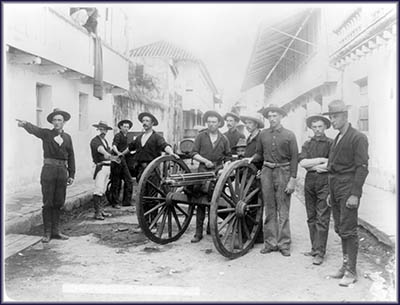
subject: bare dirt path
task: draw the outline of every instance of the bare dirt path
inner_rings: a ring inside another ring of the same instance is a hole
[[[53,240],[47,245],[37,244],[7,259],[5,273],[6,294],[8,298],[19,301],[127,301],[131,302],[148,301],[190,301],[263,302],[294,301],[323,302],[330,301],[339,302],[389,300],[394,297],[380,281],[379,273],[384,268],[365,253],[360,253],[358,266],[359,280],[353,287],[343,288],[338,286],[338,280],[328,279],[328,275],[341,265],[340,242],[331,225],[326,261],[320,266],[312,265],[311,258],[305,256],[301,253],[309,250],[309,244],[305,210],[303,204],[293,196],[291,210],[292,252],[291,257],[284,257],[278,252],[264,255],[259,253],[262,245],[258,243],[246,256],[233,260],[226,259],[217,252],[209,234],[198,244],[189,243],[194,231],[194,220],[182,238],[172,244],[158,245],[147,240],[138,227],[134,207],[127,207],[122,210],[111,210],[115,215],[103,222],[92,220],[92,211],[83,211],[71,218],[65,226],[70,237],[68,241]],[[41,234],[40,227],[35,233]]]

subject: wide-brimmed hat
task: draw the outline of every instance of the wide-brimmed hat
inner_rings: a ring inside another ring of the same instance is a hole
[[[143,112],[138,115],[138,119],[141,123],[144,116],[146,116],[151,118],[153,122],[153,125],[156,126],[158,125],[158,121],[156,117],[152,114],[148,112]]]
[[[227,112],[224,116],[224,120],[226,120],[228,116],[230,116],[234,118],[235,120],[235,121],[239,122],[240,120],[240,119],[239,115],[233,112]]]
[[[47,121],[50,123],[52,123],[53,117],[56,115],[62,115],[64,119],[64,121],[68,121],[71,117],[71,115],[69,113],[58,108],[55,108],[52,113],[50,113],[47,117]]]
[[[245,123],[246,118],[247,120],[251,120],[257,123],[259,129],[260,128],[264,128],[264,120],[262,115],[257,113],[246,113],[242,115],[241,114],[240,119]]]
[[[311,126],[312,122],[317,121],[315,120],[320,120],[324,122],[327,128],[330,128],[331,124],[330,120],[329,119],[325,117],[320,114],[317,114],[309,116],[306,120],[307,127],[311,129]]]
[[[223,127],[224,125],[224,120],[222,116],[217,112],[213,110],[208,110],[210,111],[206,111],[203,116],[203,121],[205,124],[209,116],[214,116],[218,118],[220,125],[219,123],[219,128]]]
[[[118,124],[118,126],[117,124],[118,128],[122,128],[120,127],[124,124],[129,124],[129,130],[133,125],[133,124],[130,120],[126,119],[125,120],[121,120]]]
[[[263,116],[267,118],[269,110],[270,111],[277,112],[281,114],[282,116],[286,116],[287,114],[285,110],[275,105],[271,104],[270,105],[266,107],[261,109],[260,112]]]
[[[232,149],[235,149],[241,147],[246,147],[247,145],[246,139],[244,138],[240,138],[235,146],[232,147]]]
[[[94,124],[91,126],[98,128],[104,128],[108,130],[112,130],[113,128],[108,125],[106,121],[99,121],[99,123],[98,124]]]
[[[324,113],[323,114],[323,115],[327,115],[340,113],[347,112],[350,106],[345,104],[342,100],[332,100],[328,105],[328,112]]]

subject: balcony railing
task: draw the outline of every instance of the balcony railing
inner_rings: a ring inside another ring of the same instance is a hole
[[[5,34],[5,43],[23,51],[43,58],[62,66],[93,78],[94,72],[94,53],[95,39],[82,27],[76,24],[70,19],[51,8],[45,7],[33,6],[9,5],[6,9],[4,14]],[[128,60],[108,46],[103,43],[103,80],[106,82],[124,89],[129,90],[128,73]]]
[[[360,33],[373,24],[386,14],[391,8],[380,7],[370,8],[365,7],[361,8],[358,8],[351,12],[348,16],[334,31],[337,36],[337,46],[343,46],[354,38],[358,36]]]

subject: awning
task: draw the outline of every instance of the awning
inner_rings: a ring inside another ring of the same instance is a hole
[[[242,86],[241,91],[245,91],[253,87],[263,83],[269,78],[274,70],[281,62],[283,58],[287,58],[290,53],[300,55],[309,56],[296,46],[307,44],[313,45],[312,43],[299,37],[300,32],[311,16],[314,10],[309,8],[295,11],[287,15],[278,22],[271,22],[266,25],[260,26],[257,35]]]

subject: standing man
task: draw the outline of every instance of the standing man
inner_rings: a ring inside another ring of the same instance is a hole
[[[241,120],[244,122],[246,130],[250,133],[246,140],[247,146],[246,144],[245,157],[246,158],[252,157],[256,152],[257,143],[260,136],[261,131],[264,127],[264,119],[262,115],[258,113],[251,113],[247,114],[240,115]],[[264,243],[263,232],[262,226],[256,238],[255,243]],[[259,161],[254,163],[254,164],[259,171],[262,168],[263,162]]]
[[[258,139],[260,135],[261,129],[265,128],[264,127],[264,122],[263,117],[259,114],[245,114],[240,116],[241,120],[244,122],[246,129],[249,133],[249,135],[247,139],[246,138],[247,147],[246,145],[245,157],[248,158],[253,156],[256,152],[256,148]],[[258,162],[254,165],[258,168],[256,169],[261,169],[262,165],[262,162]]]
[[[95,188],[93,194],[93,200],[95,212],[94,217],[97,220],[104,220],[104,216],[105,217],[113,216],[111,214],[104,211],[103,208],[104,196],[109,178],[110,172],[111,160],[113,156],[111,154],[111,150],[107,141],[105,137],[108,131],[113,129],[105,121],[101,121],[97,124],[93,124],[92,126],[97,128],[99,134],[91,140],[90,145],[92,157],[95,167],[93,179],[95,180]]]
[[[339,134],[336,137],[331,148],[328,162],[330,202],[332,209],[335,231],[341,237],[343,257],[343,266],[331,277],[335,278],[342,278],[338,285],[346,287],[357,281],[356,267],[358,248],[358,209],[363,185],[368,174],[368,140],[366,136],[352,127],[348,120],[348,108],[342,100],[334,100],[328,106],[328,112],[323,114],[329,116],[334,129],[339,130]]]
[[[228,140],[218,129],[224,125],[224,121],[221,115],[217,112],[212,110],[205,112],[203,119],[208,126],[207,130],[200,132],[195,139],[192,154],[193,159],[199,162],[198,172],[204,172],[214,170],[221,165],[224,160],[230,153],[230,145]],[[191,242],[196,243],[200,241],[203,237],[203,227],[206,211],[206,207],[198,204],[196,215],[196,232]],[[197,187],[196,191],[200,196],[204,196],[204,191]]]
[[[263,114],[269,121],[270,127],[261,131],[259,139],[257,143],[256,154],[248,160],[251,162],[255,162],[263,160],[263,167],[261,173],[262,197],[263,195],[265,217],[263,229],[264,231],[264,247],[260,252],[263,254],[279,250],[283,256],[290,256],[290,249],[291,239],[289,218],[290,202],[291,195],[295,190],[298,162],[298,149],[295,134],[281,125],[281,120],[287,114],[284,110],[276,106],[271,105],[263,110]]]
[[[305,120],[308,128],[312,129],[314,135],[311,139],[306,141],[299,156],[299,165],[308,170],[305,179],[304,191],[308,225],[311,243],[311,252],[306,252],[305,256],[313,256],[313,264],[318,266],[322,264],[326,250],[331,210],[326,201],[329,193],[328,184],[328,176],[327,165],[330,148],[333,140],[325,136],[325,130],[329,128],[331,124],[329,120],[321,115],[312,115]]]
[[[130,120],[123,120],[118,123],[118,127],[121,131],[115,135],[113,140],[112,147],[113,152],[121,159],[121,163],[111,162],[111,186],[112,206],[117,209],[120,208],[119,203],[119,199],[121,184],[121,180],[125,181],[124,182],[124,188],[122,206],[130,206],[131,204],[132,193],[133,189],[132,178],[130,174],[126,159],[122,152],[125,151],[128,146],[128,137],[127,135],[129,130],[133,124]]]
[[[175,157],[179,159],[179,156],[174,153],[171,145],[167,143],[163,137],[153,130],[153,126],[157,126],[158,122],[157,118],[152,114],[148,112],[143,112],[139,114],[138,119],[142,124],[144,132],[140,135],[132,142],[128,146],[123,152],[124,155],[132,151],[137,151],[134,157],[135,163],[134,174],[135,172],[136,181],[139,181],[142,174],[148,164],[156,158],[160,156],[162,152],[164,152]]]
[[[139,114],[138,119],[143,125],[144,132],[128,145],[127,149],[123,153],[124,155],[132,151],[137,151],[133,158],[135,163],[133,171],[137,182],[139,182],[141,176],[148,165],[151,161],[160,156],[162,152],[164,152],[175,157],[179,160],[179,156],[174,153],[171,145],[167,143],[163,137],[153,130],[153,126],[158,126],[158,119],[152,114],[148,112],[143,112]],[[155,210],[149,214],[147,219],[150,223],[157,215],[159,211]],[[150,203],[148,206],[149,209],[154,208]]]
[[[40,181],[42,190],[43,200],[42,214],[44,229],[43,243],[48,243],[52,238],[65,240],[69,237],[61,233],[60,226],[60,209],[64,206],[66,195],[66,188],[73,183],[75,174],[75,162],[73,146],[71,136],[64,132],[63,128],[66,121],[70,119],[70,114],[57,108],[47,116],[47,121],[53,125],[53,129],[40,128],[26,121],[17,120],[19,127],[23,127],[28,133],[32,134],[41,139],[43,143],[44,163],[41,174]]]
[[[240,118],[237,114],[232,112],[229,112],[225,114],[224,119],[226,122],[228,129],[229,130],[223,134],[227,137],[228,141],[229,139],[230,148],[232,152],[233,153],[237,153],[236,152],[233,148],[238,142],[240,138],[245,138],[244,134],[238,131],[237,126],[240,120]]]

